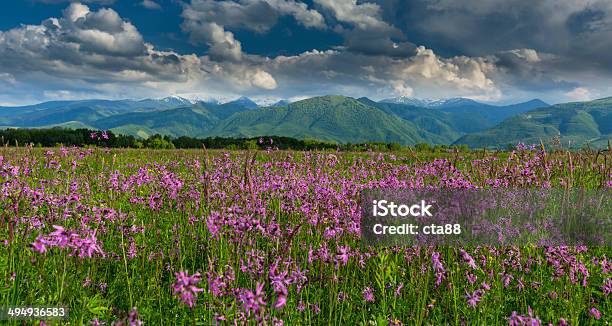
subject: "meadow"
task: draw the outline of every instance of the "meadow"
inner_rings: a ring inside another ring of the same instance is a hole
[[[568,152],[521,146],[512,152],[418,152],[407,150],[392,152],[281,151],[273,149],[254,151],[192,150],[153,150],[90,148],[0,148],[0,305],[62,305],[69,308],[69,319],[60,323],[101,325],[248,324],[281,325],[327,324],[340,325],[602,325],[612,321],[612,267],[610,247],[480,246],[457,248],[439,246],[376,248],[364,246],[360,239],[359,192],[364,189],[467,188],[573,188],[599,189],[612,187],[612,159],[609,152]]]

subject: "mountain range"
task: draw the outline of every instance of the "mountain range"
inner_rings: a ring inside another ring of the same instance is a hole
[[[53,127],[102,129],[143,138],[159,133],[172,136],[211,137],[249,137],[273,135],[338,142],[365,142],[369,141],[392,142],[408,145],[419,143],[442,144],[465,144],[471,147],[499,147],[520,142],[539,143],[540,139],[547,141],[560,135],[562,141],[570,142],[577,146],[588,143],[594,146],[604,146],[612,133],[612,98],[586,102],[565,103],[551,106],[539,99],[512,105],[496,106],[464,98],[441,100],[425,100],[403,97],[374,101],[367,98],[354,98],[336,95],[309,98],[291,103],[284,100],[262,108],[245,96],[227,103],[195,101],[175,96],[158,99],[130,100],[97,100],[55,101],[20,107],[0,107],[0,128]]]
[[[466,144],[473,148],[504,144],[515,144],[519,141],[528,144],[538,143],[556,138],[558,142],[568,147],[577,147],[588,143],[590,147],[601,148],[606,147],[612,139],[612,97],[592,101],[567,103],[535,109],[509,118],[492,128],[483,131],[465,135],[458,139],[454,144]]]

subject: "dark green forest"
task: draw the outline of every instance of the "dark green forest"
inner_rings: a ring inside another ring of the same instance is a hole
[[[425,143],[421,143],[411,147],[403,146],[397,143],[372,142],[360,143],[337,143],[306,139],[302,140],[289,137],[273,136],[242,138],[213,137],[207,138],[195,138],[186,136],[174,137],[156,134],[146,139],[139,139],[130,135],[115,134],[111,131],[100,131],[88,129],[69,129],[57,127],[53,128],[30,129],[26,128],[15,128],[0,130],[0,141],[3,146],[22,146],[45,147],[68,146],[100,146],[112,148],[138,148],[161,149],[199,149],[203,148],[214,149],[267,149],[271,148],[286,150],[329,150],[352,151],[392,151],[407,148],[436,151],[451,149],[465,151],[467,146],[430,145]]]

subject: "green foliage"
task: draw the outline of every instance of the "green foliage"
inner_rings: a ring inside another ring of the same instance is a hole
[[[113,148],[192,149],[247,149],[252,150],[273,148],[287,150],[319,150],[362,151],[401,151],[407,148],[396,142],[387,143],[381,142],[348,143],[341,144],[310,139],[302,140],[288,137],[274,136],[243,138],[224,138],[220,137],[206,138],[194,138],[186,136],[175,138],[165,135],[155,134],[143,140],[139,140],[132,136],[117,135],[112,132],[107,132],[109,139],[91,139],[91,133],[101,134],[95,130],[80,129],[76,130],[57,128],[49,129],[12,129],[0,130],[0,141],[7,146],[23,146],[34,144],[38,147],[79,146],[88,146],[95,145]],[[432,147],[441,151],[450,149],[462,151],[467,151],[467,146],[457,146],[437,145]],[[425,143],[421,143],[413,150],[422,151],[430,151],[431,147]]]
[[[146,148],[159,149],[174,149],[175,147],[171,139],[167,136],[162,136],[158,134],[157,134],[145,140],[144,144]]]

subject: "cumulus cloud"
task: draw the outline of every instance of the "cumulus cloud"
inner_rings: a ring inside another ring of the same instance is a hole
[[[262,70],[258,70],[254,72],[254,73],[250,79],[251,79],[253,85],[260,88],[264,89],[271,90],[275,89],[277,86],[277,84],[274,78],[268,73]]]
[[[161,51],[145,41],[135,26],[122,18],[113,9],[103,8],[92,12],[88,6],[78,3],[72,3],[63,12],[61,17],[47,19],[39,25],[25,25],[6,31],[0,31],[0,73],[7,87],[19,82],[31,86],[28,91],[34,93],[39,91],[40,98],[55,95],[64,98],[76,94],[108,94],[132,98],[136,94],[126,94],[127,90],[142,95],[175,90],[189,90],[205,88],[212,91],[251,88],[268,90],[276,88],[276,82],[272,76],[254,63],[250,65],[244,63],[216,62],[209,56],[200,57],[193,54],[181,54],[171,51]],[[221,29],[212,32],[219,53],[226,51],[241,54],[239,43]],[[15,87],[10,92],[16,94],[22,92]],[[238,49],[231,49],[233,44],[237,44]],[[221,48],[225,41],[227,48]]]
[[[187,29],[191,31],[191,40],[197,43],[207,44],[209,47],[209,54],[214,60],[221,61],[229,59],[236,61],[240,60],[242,57],[242,47],[240,42],[236,40],[233,33],[225,30],[224,27],[214,22],[199,23],[195,21],[186,21],[183,26]]]
[[[275,25],[280,16],[291,15],[302,25],[309,28],[325,28],[324,17],[314,9],[308,9],[306,4],[290,0],[251,0],[238,2],[234,1],[192,0],[190,4],[185,4],[182,14],[184,21],[181,27],[190,34],[190,38],[194,43],[205,44],[209,46],[209,53],[214,60],[222,61],[228,59],[236,61],[242,58],[242,46],[231,31],[226,30],[226,28],[235,28],[252,30],[261,33],[267,32]]]
[[[487,58],[472,58],[460,56],[449,58],[440,58],[430,48],[418,47],[415,55],[399,58],[384,56],[375,56],[343,51],[310,51],[294,56],[278,56],[267,64],[268,69],[279,81],[279,91],[289,87],[295,91],[308,92],[308,88],[315,84],[329,92],[337,92],[358,97],[365,95],[379,97],[398,95],[423,97],[466,96],[490,100],[498,99],[501,91],[488,76],[496,70],[495,65]]]
[[[199,33],[199,27],[204,25],[214,24],[219,26],[248,29],[256,31],[261,33],[266,32],[276,24],[278,17],[277,11],[264,1],[250,1],[242,3],[231,1],[197,0],[192,0],[190,4],[185,5],[182,15],[185,20],[184,29],[191,33]]]
[[[387,23],[382,20],[380,16],[380,6],[374,3],[367,3],[357,4],[357,0],[315,0],[314,2],[332,11],[336,19],[342,22],[350,23],[363,30],[377,28],[385,29],[390,27]]]
[[[538,92],[553,94],[558,98],[586,99],[600,93],[592,85],[596,82],[605,84],[610,78],[598,78],[593,69],[578,79],[594,81],[590,84],[576,82],[578,72],[571,70],[580,59],[593,58],[580,67],[591,65],[606,69],[606,59],[596,60],[590,53],[607,53],[609,39],[593,42],[610,31],[608,9],[603,1],[589,1],[589,5],[560,1],[556,12],[548,0],[536,5],[541,14],[545,8],[550,12],[539,27],[552,32],[549,40],[540,30],[534,29],[526,0],[512,2],[492,0],[478,1],[417,0],[410,2],[410,16],[397,16],[421,29],[419,38],[405,31],[405,26],[389,12],[389,3],[404,3],[397,0],[382,0],[375,3],[353,0],[315,0],[313,5],[293,0],[193,0],[182,4],[182,29],[194,44],[203,48],[204,55],[188,54],[161,50],[146,42],[137,27],[110,8],[93,10],[83,3],[70,3],[59,17],[46,20],[37,25],[24,25],[0,33],[0,90],[15,97],[36,91],[42,98],[65,98],[87,96],[143,97],[168,94],[245,95],[275,98],[295,98],[334,93],[358,97],[365,96],[380,98],[397,95],[435,98],[461,96],[490,101],[505,100],[512,96],[531,97]],[[339,33],[344,42],[327,50],[311,50],[299,54],[268,57],[247,53],[236,36],[239,29],[266,35],[284,15],[308,29]],[[410,41],[422,39],[440,41],[447,47],[418,46]],[[155,0],[137,1],[147,8],[157,9]],[[563,33],[569,42],[557,44]],[[525,17],[524,26],[512,17]]]
[[[578,101],[584,101],[591,100],[592,96],[591,92],[588,88],[582,87],[577,87],[568,92],[567,91],[564,95],[573,100]]]
[[[462,57],[442,58],[429,49],[420,46],[405,56],[374,55],[343,49],[320,51],[314,50],[291,56],[268,58],[243,52],[241,44],[230,31],[218,23],[186,18],[185,24],[196,24],[187,28],[195,41],[209,45],[208,54],[201,56],[158,50],[152,44],[146,43],[137,28],[112,9],[103,8],[93,12],[84,4],[73,3],[64,10],[62,17],[47,19],[39,25],[26,25],[0,33],[0,73],[11,74],[19,82],[31,85],[46,85],[40,96],[66,97],[87,94],[111,94],[135,97],[127,91],[143,95],[165,93],[196,93],[203,90],[209,93],[259,95],[262,91],[284,97],[338,93],[355,96],[372,96],[409,95],[439,97],[443,94],[493,98],[499,91],[494,82],[488,77],[495,69],[491,59]],[[363,25],[382,26],[365,19]],[[526,52],[524,56],[533,59],[534,55]]]
[[[380,55],[403,56],[408,55],[416,49],[413,44],[405,41],[405,36],[399,29],[391,25],[382,19],[381,14],[381,9],[378,4],[367,2],[358,4],[356,0],[315,0],[314,2],[329,12],[340,22],[345,23],[351,26],[350,29],[340,25],[335,28],[345,37],[345,45],[349,51],[372,55]]]
[[[308,6],[304,3],[297,2],[292,0],[265,0],[269,5],[277,10],[280,14],[285,15],[289,15],[293,16],[296,20],[298,22],[304,26],[310,28],[324,29],[326,26],[325,21],[322,15],[317,11],[313,9],[308,9]]]
[[[214,23],[225,27],[247,29],[262,33],[269,31],[276,24],[279,16],[290,15],[294,17],[296,21],[306,27],[313,28],[326,28],[323,16],[314,9],[308,9],[306,4],[297,2],[292,0],[253,0],[239,1],[225,0],[221,1],[209,0],[192,0],[190,3],[185,5],[182,15],[185,20],[185,29],[189,32],[197,32],[197,26],[209,23]]]
[[[161,10],[162,8],[158,3],[152,0],[144,0],[141,2],[141,6],[142,6],[145,8],[153,10]]]
[[[414,90],[403,81],[401,80],[396,80],[391,82],[392,88],[393,86],[394,95],[398,96],[402,96],[409,97],[413,96]]]

